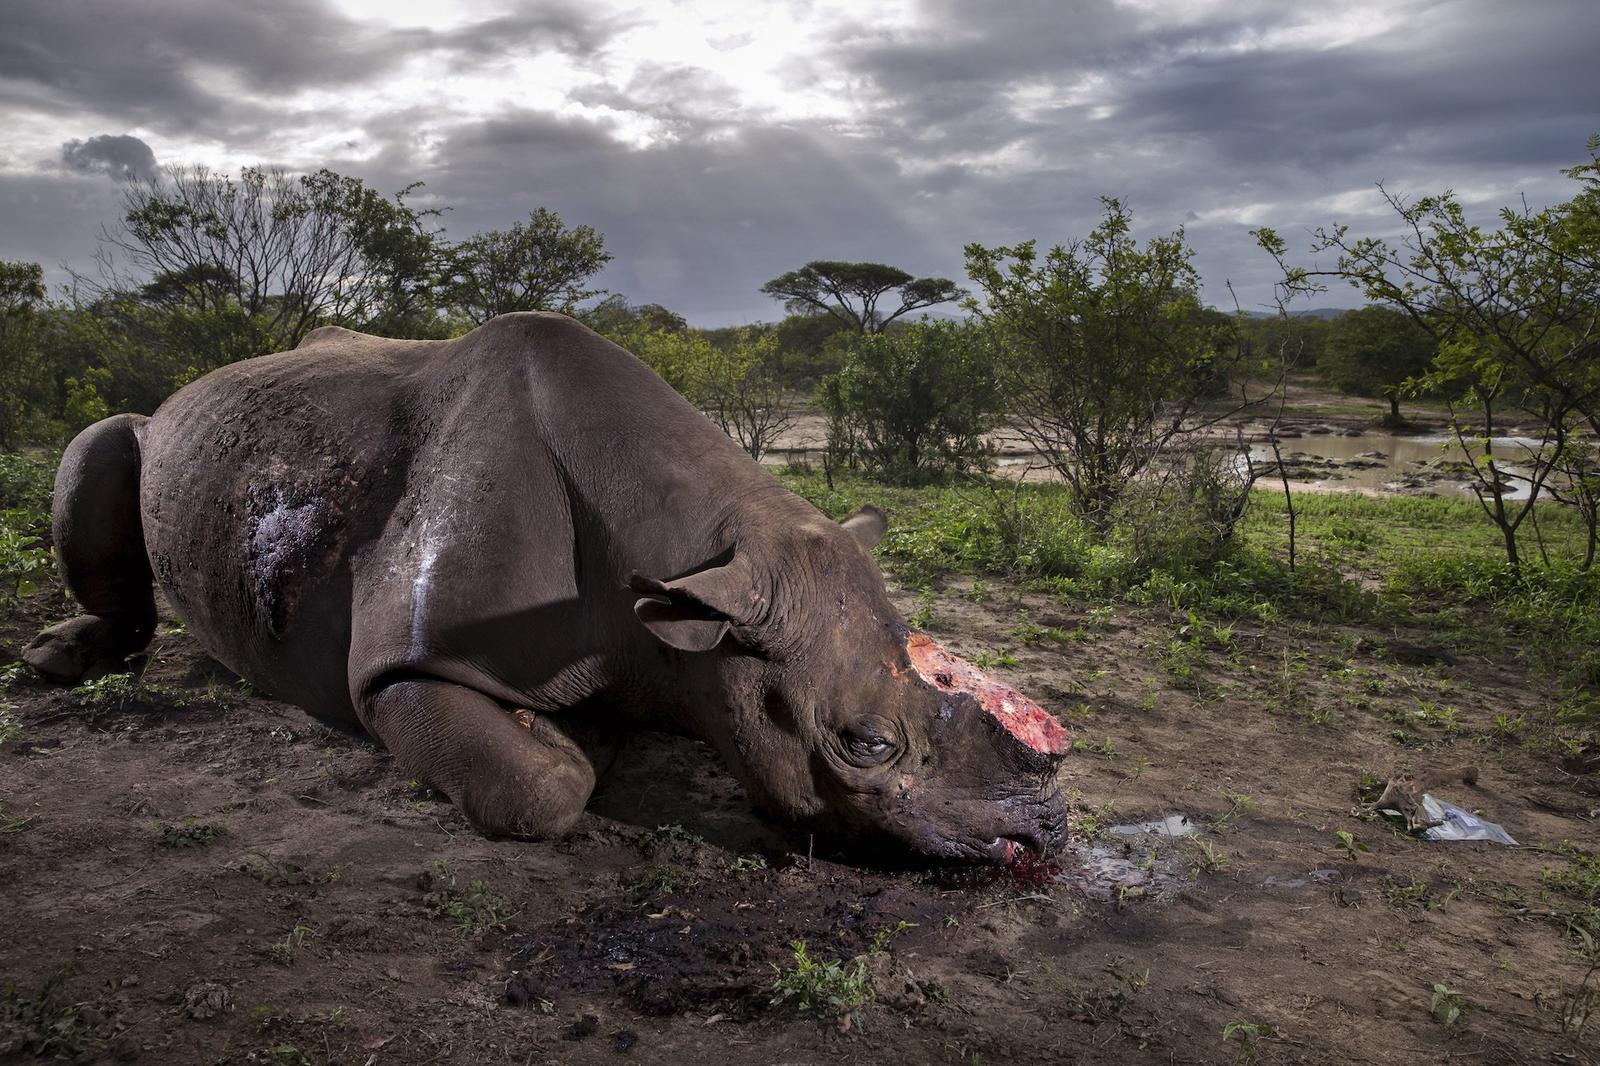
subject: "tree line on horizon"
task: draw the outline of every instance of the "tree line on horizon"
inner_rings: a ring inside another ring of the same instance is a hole
[[[310,329],[329,323],[387,336],[446,339],[509,310],[555,310],[574,315],[643,359],[759,459],[794,420],[799,403],[812,402],[828,417],[827,463],[904,479],[985,467],[990,432],[1004,423],[1068,484],[1074,511],[1094,528],[1109,529],[1132,483],[1152,470],[1192,462],[1199,433],[1294,371],[1315,371],[1338,390],[1387,400],[1387,425],[1403,425],[1401,400],[1425,394],[1450,403],[1461,435],[1492,439],[1509,416],[1533,417],[1546,429],[1534,460],[1536,483],[1586,515],[1592,562],[1600,502],[1592,455],[1600,432],[1600,361],[1594,358],[1598,234],[1595,158],[1567,172],[1582,188],[1573,200],[1542,212],[1507,210],[1493,233],[1471,225],[1451,195],[1390,202],[1411,237],[1397,246],[1331,229],[1317,232],[1313,251],[1336,252],[1338,266],[1320,273],[1293,266],[1284,241],[1268,228],[1254,236],[1282,267],[1281,314],[1266,318],[1208,308],[1183,230],[1137,243],[1126,204],[1106,197],[1102,220],[1085,236],[1042,250],[1035,241],[964,248],[968,287],[879,263],[813,260],[760,286],[787,312],[779,322],[696,330],[672,310],[589,287],[609,259],[602,233],[540,207],[512,226],[448,242],[436,225],[439,212],[412,207],[415,184],[388,198],[352,176],[246,169],[236,177],[190,166],[126,188],[121,220],[102,232],[100,275],[49,299],[38,264],[0,262],[0,449],[60,441],[113,410],[151,411],[173,390],[220,365],[291,347]],[[1509,562],[1519,564],[1516,531],[1532,509],[1513,500],[1511,465],[1490,451],[1486,464],[1473,459],[1479,498],[1506,535]],[[1292,314],[1293,300],[1321,288],[1323,277],[1350,282],[1369,306],[1327,320]],[[1208,518],[1226,535],[1243,504],[1235,493]],[[965,317],[929,320],[926,310],[953,305]],[[1221,466],[1201,460],[1215,482]]]

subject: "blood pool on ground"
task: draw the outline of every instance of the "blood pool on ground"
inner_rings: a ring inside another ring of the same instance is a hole
[[[1071,745],[1070,734],[1055,718],[1037,704],[1010,686],[990,678],[976,667],[946,650],[925,633],[913,632],[907,640],[907,650],[912,664],[924,681],[943,691],[968,693],[1012,736],[1035,751],[1054,755],[1067,753]]]

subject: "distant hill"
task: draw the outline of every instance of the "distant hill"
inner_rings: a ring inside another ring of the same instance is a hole
[[[1354,308],[1318,308],[1309,310],[1290,312],[1291,317],[1327,320],[1338,318]],[[1278,318],[1278,312],[1260,311],[1245,311],[1245,316],[1251,318]]]

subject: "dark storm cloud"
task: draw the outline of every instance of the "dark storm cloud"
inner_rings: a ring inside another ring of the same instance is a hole
[[[452,208],[444,219],[451,236],[462,237],[482,228],[502,227],[541,205],[557,211],[569,225],[586,222],[602,230],[615,259],[600,281],[636,300],[662,302],[699,322],[717,323],[773,316],[782,310],[757,292],[763,282],[814,257],[878,258],[887,250],[914,271],[934,255],[895,200],[895,166],[866,144],[841,144],[824,129],[801,125],[752,127],[725,139],[663,143],[641,151],[619,144],[604,123],[566,121],[530,112],[463,127],[442,148],[439,168],[428,176],[429,189]]]
[[[555,50],[581,57],[593,55],[613,34],[629,24],[626,18],[601,16],[577,4],[540,3],[529,9],[487,19],[458,28],[444,31],[421,29],[399,30],[389,35],[389,44],[421,49],[451,52],[468,59]]]
[[[1398,25],[1386,33],[1336,45],[1286,32],[1310,15],[1336,13],[1335,6],[1236,5],[1189,26],[1100,0],[982,6],[935,0],[926,33],[838,41],[852,73],[878,89],[885,104],[875,117],[878,142],[903,163],[902,195],[924,193],[967,232],[992,243],[1036,236],[1047,243],[1080,234],[1095,222],[1100,194],[1129,198],[1144,232],[1167,231],[1186,221],[1213,301],[1225,302],[1225,277],[1253,289],[1250,302],[1267,297],[1271,267],[1252,248],[1249,225],[1274,224],[1297,242],[1311,226],[1344,220],[1381,228],[1390,222],[1382,212],[1350,215],[1348,194],[1382,181],[1412,194],[1445,188],[1506,190],[1501,199],[1477,205],[1482,216],[1524,188],[1536,202],[1572,194],[1557,172],[1580,159],[1586,135],[1600,127],[1600,78],[1593,77],[1592,42],[1600,38],[1600,7],[1586,1],[1527,6],[1480,2],[1400,5]],[[1336,216],[1326,201],[1342,195],[1343,216]],[[1216,216],[1232,204],[1237,219]]]
[[[555,49],[591,54],[615,26],[570,4],[548,4],[452,30],[373,30],[335,12],[320,0],[283,0],[257,5],[159,0],[34,3],[5,0],[0,38],[0,103],[69,113],[85,112],[189,135],[197,132],[235,143],[248,140],[267,121],[294,120],[279,110],[236,98],[227,88],[231,80],[252,93],[281,94],[308,88],[327,89],[359,85],[423,52],[440,50],[462,65]]]
[[[10,3],[6,31],[0,42],[0,100],[25,96],[31,102],[47,101],[58,107],[145,122],[161,128],[207,126],[237,110],[237,104],[211,87],[202,64],[213,64],[254,88],[280,90],[305,84],[350,83],[370,75],[389,60],[374,54],[350,54],[337,42],[356,35],[356,27],[309,0],[286,0],[268,5],[186,4],[171,0],[152,3]]]
[[[120,214],[121,194],[119,187],[99,176],[63,175],[58,171],[53,174],[0,174],[0,259],[41,263],[46,268],[51,286],[66,282],[69,275],[67,268],[92,274],[99,226]]]
[[[1589,4],[1582,7],[1507,8],[1488,5],[1456,5],[1429,10],[1402,33],[1377,41],[1326,50],[1256,52],[1238,56],[1190,56],[1124,81],[1113,98],[1119,124],[1145,136],[1206,130],[1213,144],[1241,163],[1296,161],[1322,166],[1404,152],[1424,163],[1521,163],[1570,160],[1583,141],[1572,134],[1600,121],[1600,82],[1591,69],[1592,43],[1600,29],[1600,10]]]
[[[820,54],[789,56],[774,69],[797,93],[836,89],[860,108],[837,121],[778,122],[757,117],[735,84],[663,54],[634,68],[627,81],[578,89],[573,102],[619,115],[584,120],[520,111],[465,121],[409,97],[382,113],[310,113],[231,97],[219,86],[230,81],[268,99],[303,88],[358,90],[420,52],[445,55],[453,69],[473,69],[556,49],[586,68],[631,21],[577,4],[527,3],[460,29],[379,30],[357,25],[313,0],[290,0],[264,8],[158,0],[84,5],[1,1],[0,107],[25,105],[32,114],[93,115],[109,129],[139,125],[185,138],[212,136],[246,154],[295,130],[362,129],[361,158],[293,160],[360,176],[386,192],[424,179],[418,203],[452,208],[440,218],[453,238],[508,225],[539,205],[601,229],[615,258],[600,281],[636,300],[662,302],[705,324],[774,316],[780,309],[757,292],[762,282],[811,258],[863,258],[960,279],[962,245],[1037,238],[1047,244],[1083,235],[1099,218],[1101,194],[1130,201],[1142,237],[1185,225],[1213,302],[1227,303],[1226,278],[1255,306],[1270,292],[1271,264],[1252,248],[1248,228],[1271,224],[1303,248],[1306,228],[1341,221],[1381,234],[1391,219],[1367,194],[1378,180],[1411,195],[1455,186],[1483,219],[1522,190],[1537,204],[1573,194],[1559,170],[1580,160],[1586,136],[1600,127],[1600,85],[1589,53],[1600,36],[1600,5],[1584,0],[1515,5],[1480,0],[1396,2],[1374,10],[1395,24],[1380,36],[1349,34],[1352,16],[1310,35],[1298,30],[1309,19],[1351,10],[1337,4],[1242,0],[1212,9],[1182,1],[1161,14],[1110,0],[1018,0],[1004,4],[923,0],[915,27],[840,21]],[[36,183],[0,182],[0,256],[24,235],[46,264],[78,251],[49,252],[46,230],[13,222],[22,197],[66,226],[113,185],[69,174],[58,197]],[[627,145],[642,116],[657,138],[644,149]]]
[[[62,147],[61,160],[67,169],[82,173],[105,173],[117,181],[154,180],[158,174],[156,158],[151,148],[138,137],[123,135],[99,135],[83,140],[68,141]]]

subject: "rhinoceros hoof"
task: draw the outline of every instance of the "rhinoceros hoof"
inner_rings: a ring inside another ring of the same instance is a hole
[[[107,674],[120,666],[128,653],[126,628],[109,619],[93,615],[82,615],[43,630],[22,651],[21,658],[46,679],[63,684],[75,684]]]

